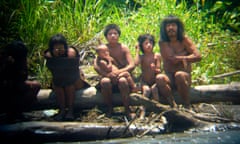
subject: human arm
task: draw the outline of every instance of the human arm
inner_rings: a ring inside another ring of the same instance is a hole
[[[195,44],[193,44],[192,40],[188,39],[190,38],[185,37],[183,41],[183,44],[186,49],[188,53],[188,55],[182,56],[176,56],[176,59],[180,61],[193,62],[197,62],[201,60],[201,55],[197,48],[196,48]]]
[[[123,51],[121,52],[123,52],[125,56],[124,55],[126,63],[125,67],[122,68],[118,70],[118,74],[119,73],[126,71],[130,72],[135,68],[135,64],[130,52],[129,48],[127,46],[123,45],[122,46]]]
[[[94,60],[94,69],[98,74],[103,76],[106,77],[108,73],[100,68],[98,61],[99,60],[97,56]]]
[[[139,65],[139,64],[141,60],[140,54],[139,51],[140,51],[139,44],[136,44],[135,49],[136,49],[135,54],[135,61],[134,59],[135,65]]]
[[[156,74],[161,73],[161,55],[159,54],[155,54],[154,58],[155,60],[155,72]]]
[[[67,54],[68,52],[68,57],[71,58],[76,58],[78,55],[78,51],[75,49],[71,47],[70,48],[69,46],[68,50]]]
[[[50,51],[49,50],[45,50],[43,55],[45,59],[46,58],[51,58],[52,56]]]

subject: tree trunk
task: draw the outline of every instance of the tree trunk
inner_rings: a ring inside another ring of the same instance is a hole
[[[149,99],[139,94],[133,94],[130,95],[131,105],[145,105],[146,109],[150,110],[156,113],[156,116],[149,120],[145,121],[144,125],[142,124],[135,123],[135,119],[126,123],[117,123],[119,124],[108,122],[102,123],[70,122],[57,122],[37,121],[23,122],[12,124],[6,124],[0,125],[0,142],[6,142],[11,143],[11,141],[39,143],[45,142],[68,141],[76,141],[97,140],[113,138],[119,138],[135,136],[140,137],[144,135],[161,134],[168,128],[167,131],[176,132],[187,130],[194,127],[203,128],[206,126],[212,125],[217,122],[231,122],[230,119],[218,117],[218,115],[206,115],[206,113],[197,113],[187,110],[172,109],[167,105]],[[198,86],[190,90],[192,102],[209,102],[226,101],[239,102],[239,84],[235,83],[236,84],[218,85]],[[93,86],[84,90],[77,91],[76,94],[75,106],[83,108],[92,108],[98,105],[104,108],[104,103],[101,95]],[[35,107],[52,108],[56,106],[55,95],[49,90],[41,90],[38,95],[38,106],[36,103]],[[114,94],[114,105],[116,106],[121,105],[121,98],[119,94]],[[159,122],[163,115],[166,119],[165,124],[163,120]],[[177,98],[178,104],[180,102]],[[178,97],[176,94],[174,96]]]
[[[227,102],[231,102],[235,104],[239,104],[240,102],[240,83],[233,83],[231,84],[224,84],[206,85],[202,85],[194,87],[190,89],[190,95],[191,103],[202,103]],[[76,92],[75,103],[75,107],[78,108],[82,108],[86,109],[96,107],[94,106],[105,107],[105,102],[104,104],[103,98],[100,92],[94,87],[90,87],[83,90],[80,90]],[[41,89],[37,97],[38,101],[34,106],[33,108],[38,109],[45,108],[43,109],[50,108],[55,108],[56,106],[56,101],[54,93],[49,89]],[[122,104],[121,95],[118,93],[114,93],[113,96],[113,105],[116,106],[121,106]],[[130,97],[130,104],[133,105],[147,105],[141,102],[140,102],[138,98],[134,97],[134,95],[141,95],[132,93]],[[177,92],[174,92],[174,97],[177,103],[178,104],[182,104],[182,99],[178,94]],[[164,104],[168,104],[165,98],[161,96],[160,97],[160,103]]]

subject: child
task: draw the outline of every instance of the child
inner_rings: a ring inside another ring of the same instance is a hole
[[[161,58],[160,54],[154,54],[153,52],[153,48],[155,44],[155,41],[153,36],[149,34],[143,34],[145,35],[140,35],[138,38],[138,44],[136,47],[136,55],[135,64],[138,65],[139,65],[140,63],[142,72],[141,79],[141,84],[143,92],[143,95],[150,97],[151,92],[153,96],[153,98],[154,100],[159,101],[158,90],[156,86],[155,80],[158,74],[162,73],[161,72],[160,68],[161,64]],[[144,55],[139,55],[139,48],[143,54]]]
[[[106,74],[104,75],[107,77],[111,77],[113,84],[117,84],[117,80],[122,77],[125,77],[127,80],[131,88],[132,93],[133,92],[137,92],[139,90],[136,85],[129,72],[125,71],[120,73],[117,77],[112,77],[108,74],[115,70],[119,70],[118,69],[117,65],[114,59],[109,55],[109,51],[107,46],[103,44],[100,44],[96,49],[97,55],[98,55],[95,60],[96,62],[103,71],[105,71]]]
[[[157,53],[158,54],[154,54],[153,49],[153,48],[155,44],[154,36],[153,36],[149,34],[143,34],[145,35],[140,35],[138,38],[138,44],[136,47],[136,55],[135,64],[138,65],[139,65],[140,63],[142,72],[141,79],[141,83],[143,94],[144,96],[148,97],[152,94],[154,100],[159,101],[159,94],[157,93],[161,92],[161,91],[160,87],[157,86],[156,81],[159,77],[161,75],[161,68],[160,70],[161,64],[161,55]],[[176,104],[172,97],[167,97],[168,102],[170,103],[173,108],[174,106],[175,108]],[[141,55],[139,55],[139,48],[143,54]]]
[[[81,79],[79,67],[79,54],[76,48],[72,47],[68,47],[66,40],[64,36],[60,34],[55,34],[57,35],[52,36],[49,42],[49,48],[45,51],[44,55],[47,60],[47,66],[51,72],[52,73],[53,81],[53,90],[56,94],[57,100],[59,107],[59,113],[55,116],[55,120],[73,120],[74,118],[73,112],[75,93],[76,90],[86,87],[86,83]]]

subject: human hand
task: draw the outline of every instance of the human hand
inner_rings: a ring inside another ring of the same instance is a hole
[[[187,69],[188,64],[185,58],[182,60],[184,68],[186,71]]]
[[[138,52],[140,48],[140,47],[138,42],[135,46],[136,51]]]
[[[150,66],[151,70],[155,70],[156,68],[156,67],[154,63],[151,63]]]

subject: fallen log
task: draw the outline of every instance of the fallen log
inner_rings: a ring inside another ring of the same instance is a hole
[[[128,124],[122,122],[118,123],[110,122],[101,123],[91,122],[80,122],[76,121],[72,122],[65,122],[43,121],[31,121],[21,122],[10,124],[0,124],[0,142],[5,143],[12,143],[21,142],[34,143],[57,142],[66,142],[83,141],[87,141],[109,139],[118,138],[137,137],[141,137],[144,135],[154,135],[163,134],[167,132],[182,132],[191,128],[200,130],[202,129],[206,131],[206,127],[211,127],[216,124],[209,122],[200,120],[195,116],[202,117],[198,114],[193,112],[186,111],[182,111],[170,108],[154,101],[152,101],[147,98],[141,99],[141,96],[135,95],[134,97],[139,99],[139,101],[147,103],[157,112],[162,112],[157,114],[143,123],[139,123],[131,120]],[[208,120],[210,118],[204,117]],[[166,120],[163,120],[165,116]]]
[[[79,141],[96,140],[127,137],[148,135],[164,133],[166,130],[172,132],[188,130],[191,128],[202,128],[207,127],[213,124],[212,122],[216,122],[211,119],[212,115],[208,116],[186,110],[183,111],[175,109],[171,109],[168,105],[165,105],[149,99],[139,94],[134,94],[134,93],[130,95],[131,100],[131,104],[138,105],[145,105],[146,109],[150,109],[157,113],[156,119],[154,117],[152,122],[142,125],[138,125],[134,122],[129,122],[129,125],[122,123],[115,124],[106,122],[107,123],[97,123],[75,122],[57,122],[37,121],[23,122],[12,124],[6,124],[0,125],[0,141],[3,142],[10,141],[8,139],[20,142],[29,142],[29,137],[31,137],[30,142],[35,143],[51,142],[62,141]],[[226,102],[226,96],[229,101],[228,93],[219,92],[218,88],[222,90],[223,87],[229,89],[236,89],[235,93],[231,92],[235,97],[229,100],[236,100],[236,97],[239,96],[239,84],[232,84],[230,85],[215,85],[211,88],[204,86],[200,87],[195,87],[191,91],[195,92],[195,96],[199,96],[202,101],[207,99],[203,96],[212,96],[211,92],[215,94],[211,98],[225,97]],[[88,107],[97,105],[104,106],[104,103],[100,95],[94,87],[90,87],[90,88],[76,92],[76,101],[75,106],[78,107],[78,104],[83,104],[80,106]],[[55,95],[49,90],[43,90],[39,92],[38,99],[41,104],[45,103],[45,107],[46,109],[46,104],[50,104],[51,100],[53,105],[56,105],[55,99]],[[114,94],[114,105],[120,105],[121,98],[118,94]],[[156,124],[156,120],[159,120],[162,116],[166,118],[166,123],[160,123],[161,127],[152,124]],[[231,120],[226,118],[222,119],[214,115],[214,120],[223,120],[223,122],[231,122]],[[224,98],[214,100],[220,100],[221,102]],[[203,91],[207,88],[207,92]],[[196,95],[201,94],[203,95]]]
[[[204,85],[196,86],[190,89],[190,95],[191,103],[204,103],[225,102],[231,102],[235,104],[239,104],[240,102],[240,83],[233,83],[229,84],[220,84]],[[103,98],[100,92],[94,87],[90,87],[83,90],[80,90],[76,92],[75,103],[75,107],[78,108],[82,108],[86,109],[95,107],[97,106],[101,107],[105,107],[105,102],[104,104]],[[38,94],[37,97],[38,101],[33,107],[33,108],[38,109],[45,108],[43,109],[52,108],[56,108],[56,100],[55,95],[52,91],[51,89],[41,89]],[[119,93],[114,93],[113,96],[113,105],[116,106],[121,106],[122,102],[121,97]],[[139,102],[139,99],[133,96],[140,94],[136,94],[132,93],[130,99],[130,104],[133,105],[146,105],[146,104]],[[174,92],[174,97],[178,105],[183,103],[182,99],[178,94],[177,92]],[[164,104],[168,104],[165,98],[161,96],[160,97],[160,103]]]
[[[137,127],[133,125],[130,126],[126,132],[126,127],[125,123],[114,124],[104,123],[95,123],[73,122],[58,122],[36,121],[31,121],[29,122],[23,122],[14,124],[10,124],[0,125],[0,142],[8,142],[6,143],[16,142],[39,143],[50,142],[79,141],[101,140],[106,139],[119,138],[123,138],[132,137],[130,131],[135,134],[141,133],[142,132],[149,128],[147,127]],[[163,133],[163,129],[159,128],[155,128],[155,129],[148,132],[148,134],[159,134]]]

